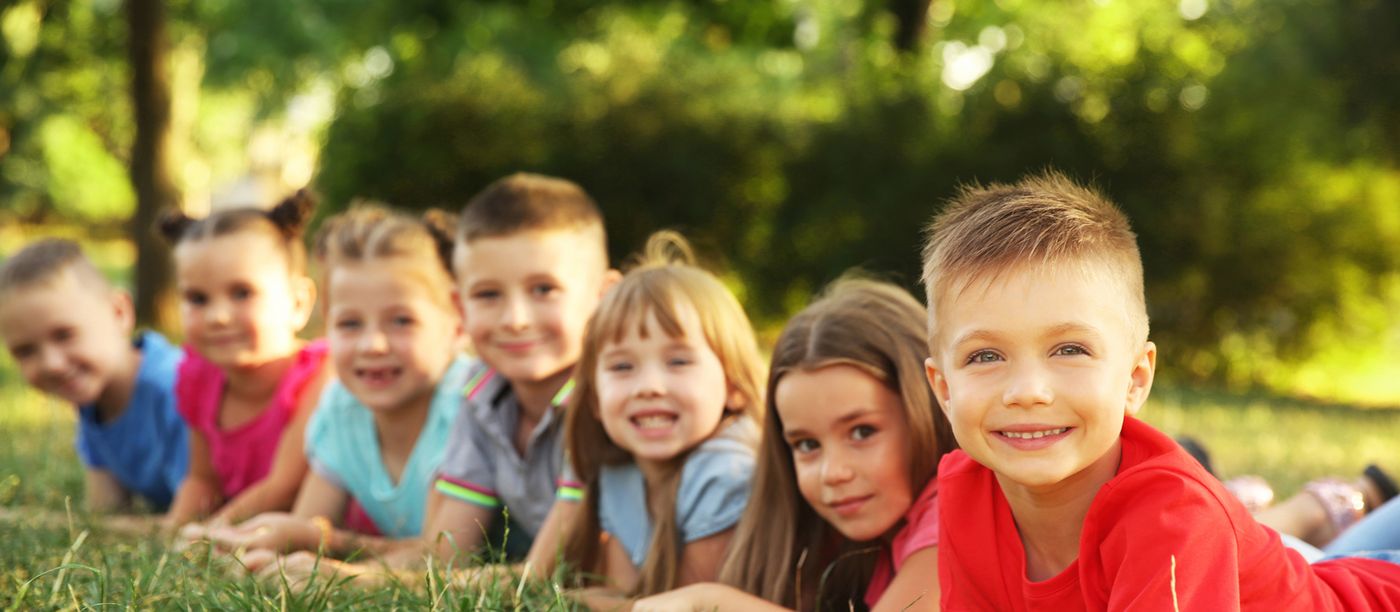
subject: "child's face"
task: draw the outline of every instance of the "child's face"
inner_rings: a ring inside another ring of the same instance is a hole
[[[238,232],[202,240],[182,243],[175,249],[176,279],[179,287],[182,320],[187,339],[201,355],[221,368],[253,367],[294,353],[297,345],[296,333],[306,324],[314,298],[314,291],[308,278],[290,275],[283,250],[272,238],[256,232]]]
[[[585,324],[599,303],[604,269],[589,232],[566,230],[539,230],[457,243],[454,258],[465,330],[480,357],[513,383],[538,383],[567,371],[578,361]]]
[[[645,334],[631,321],[625,326],[626,334],[617,342],[604,342],[599,353],[595,375],[600,419],[609,438],[640,462],[669,460],[697,445],[716,431],[726,407],[738,397],[729,390],[722,364],[707,342],[693,308],[680,306],[677,313],[684,336],[671,338],[650,311],[642,323]]]
[[[811,370],[798,370],[783,374],[774,391],[775,406],[783,426],[783,434],[792,452],[797,484],[806,502],[827,522],[854,541],[871,541],[887,533],[905,514],[915,497],[909,482],[910,448],[904,410],[899,396],[874,377],[852,365],[838,364]]]
[[[329,275],[327,320],[330,350],[338,378],[354,396],[372,410],[390,410],[419,401],[426,405],[453,356],[455,341],[461,330],[456,313],[441,302],[428,285],[421,267],[407,259],[389,258],[375,261],[334,266]]]
[[[35,388],[78,405],[94,404],[116,378],[131,370],[128,364],[133,357],[130,337],[133,327],[132,311],[129,299],[123,294],[86,286],[71,272],[65,272],[50,282],[9,291],[0,305],[0,333],[25,380]]]
[[[1156,353],[1153,343],[1137,341],[1128,317],[1130,301],[1122,284],[1105,267],[1087,263],[1083,268],[1063,265],[1009,270],[991,281],[974,281],[959,294],[944,299],[940,313],[941,333],[935,359],[929,359],[929,379],[963,451],[998,474],[1004,490],[1016,486],[1032,493],[1082,482],[1092,492],[1116,473],[1120,451],[1119,438],[1124,417],[1139,410],[1151,387]]]

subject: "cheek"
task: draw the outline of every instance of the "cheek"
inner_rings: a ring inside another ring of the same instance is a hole
[[[799,491],[808,505],[815,507],[820,504],[821,491],[819,467],[816,463],[809,464],[795,463],[795,476]]]

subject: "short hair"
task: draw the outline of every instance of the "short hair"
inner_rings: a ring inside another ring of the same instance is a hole
[[[417,218],[376,204],[358,203],[345,212],[327,219],[317,234],[314,253],[325,277],[323,285],[329,291],[329,273],[334,266],[393,257],[413,260],[434,293],[450,307],[452,286],[451,260],[453,244],[452,234],[455,216],[436,209],[430,209]]]
[[[503,237],[530,230],[569,230],[596,229],[602,238],[599,244],[605,248],[606,238],[602,214],[593,199],[577,184],[564,179],[529,173],[516,173],[497,180],[473,197],[466,205],[460,215],[457,238],[467,244],[482,238]]]
[[[29,287],[52,282],[66,272],[72,272],[77,280],[90,287],[108,290],[112,287],[103,275],[84,254],[80,246],[75,241],[59,238],[45,238],[29,244],[0,264],[0,295],[16,289]]]
[[[296,274],[304,273],[306,265],[306,248],[303,242],[303,233],[317,203],[315,195],[302,188],[268,210],[255,207],[244,207],[221,210],[199,219],[189,217],[179,210],[166,211],[157,222],[157,229],[173,247],[184,243],[248,231],[261,233],[273,239],[282,249],[290,271]]]
[[[929,225],[924,249],[922,280],[927,292],[930,348],[936,354],[935,340],[938,335],[940,299],[965,287],[971,281],[988,278],[1023,265],[1101,263],[1121,282],[1129,297],[1128,318],[1136,336],[1145,342],[1149,326],[1145,304],[1141,258],[1134,233],[1124,213],[1095,189],[1077,183],[1058,172],[1044,171],[1013,184],[965,185]]]

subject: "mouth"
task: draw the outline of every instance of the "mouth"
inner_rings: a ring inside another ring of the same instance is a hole
[[[517,340],[515,341],[506,341],[496,342],[495,345],[498,349],[511,353],[524,353],[528,352],[540,343],[535,340]]]
[[[1023,450],[1034,450],[1050,446],[1063,439],[1075,429],[1071,427],[1051,427],[1050,426],[1018,426],[1014,429],[1000,430],[995,431],[996,437],[1015,448]]]
[[[633,426],[644,434],[666,434],[675,426],[679,416],[674,413],[662,411],[648,411],[631,415],[629,419]]]
[[[827,504],[837,515],[844,517],[849,517],[858,513],[868,501],[874,497],[873,493],[868,495],[850,496],[833,501]]]
[[[393,383],[402,373],[402,368],[396,367],[380,367],[376,368],[357,368],[354,372],[355,377],[371,387],[382,387]]]

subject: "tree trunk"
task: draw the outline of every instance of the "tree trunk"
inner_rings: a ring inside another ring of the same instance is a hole
[[[931,0],[890,0],[889,9],[896,19],[897,25],[894,37],[895,48],[903,52],[910,52],[915,50],[922,41],[927,29],[928,12],[931,4]]]
[[[129,38],[128,42],[136,132],[131,158],[130,174],[137,198],[136,210],[128,229],[136,248],[136,267],[134,277],[137,323],[171,331],[175,325],[171,267],[169,263],[169,250],[153,228],[160,211],[179,206],[180,196],[169,169],[168,142],[171,119],[171,92],[168,74],[166,20],[163,0],[127,0],[125,4]]]

